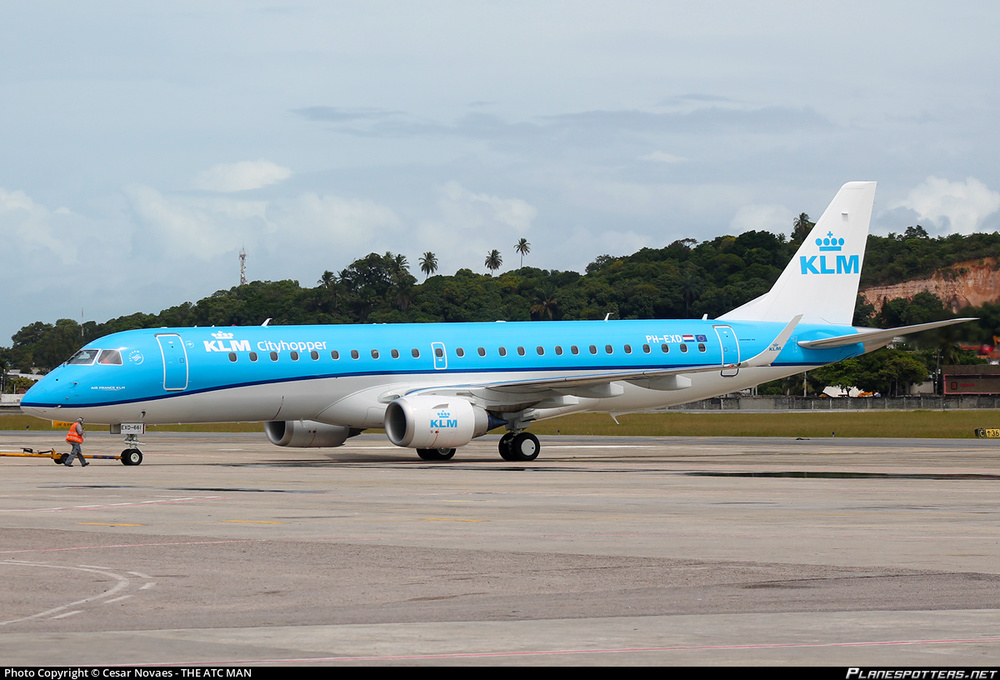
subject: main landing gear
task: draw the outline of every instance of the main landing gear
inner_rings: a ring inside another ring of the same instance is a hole
[[[451,459],[457,450],[453,448],[441,448],[439,449],[417,449],[417,454],[422,460],[429,461],[442,461]]]
[[[535,460],[540,453],[540,445],[536,436],[529,432],[523,432],[517,433],[509,432],[502,436],[498,446],[499,452],[504,461],[517,462],[526,462]]]

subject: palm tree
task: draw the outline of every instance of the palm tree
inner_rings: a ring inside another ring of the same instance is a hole
[[[500,251],[494,248],[488,255],[485,260],[485,265],[492,273],[499,269],[502,265],[502,257]]]
[[[530,248],[531,244],[524,238],[521,238],[518,242],[514,247],[514,249],[520,256],[520,265],[523,269],[523,257],[530,252]]]
[[[791,236],[791,242],[797,245],[804,241],[815,224],[810,221],[808,214],[802,212],[793,222],[793,230]]]
[[[427,251],[423,255],[419,260],[419,265],[422,272],[425,273],[425,280],[438,269],[438,264],[436,256],[433,252]]]

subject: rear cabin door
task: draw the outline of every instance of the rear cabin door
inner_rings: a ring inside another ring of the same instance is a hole
[[[739,348],[737,339],[732,328],[728,326],[714,326],[715,331],[720,341],[722,349],[722,367],[721,375],[724,377],[735,377],[738,373],[738,368],[726,368],[738,364],[740,360]]]

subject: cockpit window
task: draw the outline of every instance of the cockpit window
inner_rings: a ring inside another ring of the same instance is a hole
[[[92,349],[82,349],[73,355],[67,362],[67,364],[74,365],[92,365],[100,350]]]
[[[102,350],[98,359],[98,364],[105,365],[122,365],[122,359],[120,351],[116,349],[110,349],[108,350]]]

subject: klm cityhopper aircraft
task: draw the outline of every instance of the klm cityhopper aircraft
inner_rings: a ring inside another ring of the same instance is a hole
[[[499,426],[508,430],[499,441],[500,456],[507,461],[531,461],[539,455],[539,440],[526,430],[534,421],[580,411],[623,413],[664,407],[721,395],[872,351],[901,335],[967,321],[959,319],[884,330],[851,326],[876,186],[872,181],[845,184],[769,292],[714,320],[616,320],[594,321],[145,329],[112,334],[89,344],[37,383],[20,402],[23,411],[45,418],[111,424],[112,431],[127,434],[123,461],[134,466],[143,459],[134,436],[145,424],[262,421],[269,440],[280,447],[336,447],[367,428],[383,427],[393,445],[414,448],[423,460],[448,460],[457,448]]]

